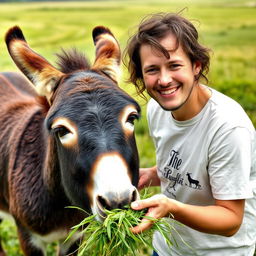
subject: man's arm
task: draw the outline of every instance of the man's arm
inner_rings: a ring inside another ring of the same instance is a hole
[[[133,209],[138,210],[145,208],[149,208],[146,215],[158,219],[164,217],[172,217],[176,220],[194,229],[205,233],[216,234],[226,236],[232,236],[237,232],[242,222],[243,217],[245,200],[216,200],[215,205],[209,206],[198,206],[185,204],[169,198],[160,194],[147,199],[134,202],[131,205]],[[143,219],[141,224],[132,228],[132,233],[139,233],[151,227],[153,223],[147,219]]]

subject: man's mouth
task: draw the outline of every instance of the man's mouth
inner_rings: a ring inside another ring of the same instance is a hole
[[[161,90],[159,91],[161,95],[169,95],[175,93],[178,89],[180,87],[174,87],[169,89],[163,90]]]

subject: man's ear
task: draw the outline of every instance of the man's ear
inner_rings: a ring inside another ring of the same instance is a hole
[[[195,61],[193,64],[193,70],[195,77],[199,77],[197,76],[199,75],[202,68],[202,65],[200,61]]]

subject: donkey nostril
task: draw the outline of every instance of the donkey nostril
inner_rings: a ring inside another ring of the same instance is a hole
[[[132,193],[131,202],[135,201],[139,199],[139,194],[136,188],[135,188],[133,192]]]
[[[121,193],[118,194],[118,193],[109,192],[104,194],[104,196],[102,195],[98,195],[96,198],[96,202],[100,211],[104,212],[104,210],[110,210],[118,208],[118,209],[122,209],[128,205],[132,202],[138,200],[139,198],[139,194],[138,190],[135,187],[131,189],[133,190],[126,190]]]
[[[106,199],[105,198],[101,196],[97,196],[98,206],[99,204],[100,208],[110,210],[111,208],[108,203]]]
[[[132,194],[131,202],[136,201],[137,195],[136,191],[134,190]]]

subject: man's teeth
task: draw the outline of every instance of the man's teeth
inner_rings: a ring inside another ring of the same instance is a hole
[[[161,94],[165,95],[174,93],[177,89],[178,88],[171,88],[171,89],[163,91],[161,91]]]

